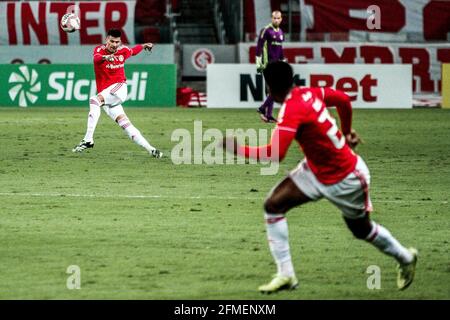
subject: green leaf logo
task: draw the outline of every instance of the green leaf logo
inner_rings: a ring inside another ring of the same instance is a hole
[[[40,92],[41,88],[41,84],[38,80],[38,74],[35,69],[31,69],[31,73],[26,65],[19,66],[19,73],[12,72],[10,76],[8,81],[11,86],[8,92],[10,97],[12,101],[18,100],[18,105],[21,107],[26,107],[30,104],[33,104],[37,101],[38,97],[35,93]]]

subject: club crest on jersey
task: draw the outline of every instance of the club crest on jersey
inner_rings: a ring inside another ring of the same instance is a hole
[[[123,55],[119,55],[118,60],[121,62],[123,62],[124,58]]]

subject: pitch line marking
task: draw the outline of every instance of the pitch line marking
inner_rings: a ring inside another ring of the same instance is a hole
[[[156,199],[160,198],[187,199],[193,199],[191,200],[200,199],[212,199],[235,200],[261,200],[265,198],[263,196],[259,197],[228,196],[227,197],[217,196],[185,196],[163,195],[120,195],[110,194],[112,195],[104,194],[89,194],[57,193],[24,193],[4,192],[0,192],[0,196],[8,196],[31,197],[61,197],[84,198],[110,198],[133,199]],[[375,203],[433,203],[448,204],[448,201],[419,200],[376,200]]]

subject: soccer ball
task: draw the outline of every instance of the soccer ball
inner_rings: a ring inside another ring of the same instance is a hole
[[[62,18],[60,24],[61,28],[66,32],[71,33],[75,31],[80,29],[80,20],[78,16],[76,14],[72,13],[66,13]]]

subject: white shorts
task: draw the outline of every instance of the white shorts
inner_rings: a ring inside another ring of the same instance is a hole
[[[103,96],[104,100],[104,105],[109,107],[113,107],[118,105],[121,104],[126,101],[127,95],[127,84],[125,83],[115,83],[105,89],[99,93]]]
[[[109,117],[115,121],[119,115],[125,114],[123,108],[121,104],[126,100],[127,96],[127,83],[116,83],[106,88],[100,92],[104,99],[104,103],[103,108]]]
[[[346,218],[353,219],[364,217],[366,213],[372,211],[372,205],[369,194],[370,174],[367,166],[362,158],[358,156],[358,158],[355,170],[338,183],[329,185],[323,184],[319,181],[309,167],[305,159],[299,163],[297,167],[289,173],[289,176],[299,189],[308,197],[315,201],[324,197],[338,207]]]

